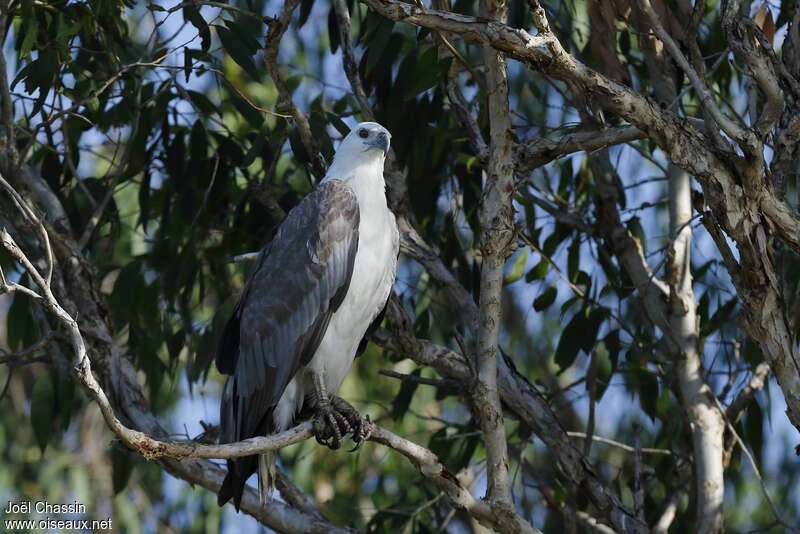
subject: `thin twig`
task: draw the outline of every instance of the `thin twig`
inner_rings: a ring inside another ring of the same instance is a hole
[[[378,373],[385,376],[405,381],[414,382],[419,384],[450,388],[461,390],[464,388],[463,384],[455,380],[449,379],[428,378],[409,374],[404,374],[390,370],[382,369],[378,371]]]
[[[619,448],[628,452],[634,453],[636,452],[636,448],[621,442],[595,435],[591,437],[595,441]],[[655,454],[671,456],[676,455],[672,450],[642,447],[640,450],[642,454]],[[586,439],[587,435],[586,433],[573,431],[567,431],[566,434],[571,437],[583,439]]]

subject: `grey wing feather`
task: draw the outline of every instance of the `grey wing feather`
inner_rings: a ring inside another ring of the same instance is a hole
[[[226,326],[217,355],[217,366],[221,372],[233,375],[230,393],[223,399],[221,416],[231,418],[221,422],[221,437],[229,441],[244,439],[266,432],[272,424],[267,420],[289,382],[301,365],[307,364],[318,348],[333,312],[338,308],[349,286],[358,244],[359,213],[357,200],[352,190],[340,180],[329,180],[321,184],[290,212],[270,244],[262,253],[246,285],[231,321],[238,324]],[[235,342],[236,346],[226,345]]]

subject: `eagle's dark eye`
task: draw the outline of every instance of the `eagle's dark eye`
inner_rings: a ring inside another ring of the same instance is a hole
[[[358,133],[359,137],[363,138],[367,138],[369,134],[367,130],[363,128],[358,131]]]

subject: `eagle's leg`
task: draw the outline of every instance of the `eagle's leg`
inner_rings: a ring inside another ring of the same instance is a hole
[[[313,420],[314,432],[316,438],[319,443],[335,450],[340,447],[343,434],[353,431],[353,428],[345,416],[338,411],[333,405],[330,398],[327,393],[325,384],[321,375],[313,373],[313,383],[315,392],[316,408],[316,413]]]

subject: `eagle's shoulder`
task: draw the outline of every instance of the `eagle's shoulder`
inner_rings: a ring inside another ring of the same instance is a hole
[[[341,211],[344,214],[350,214],[358,211],[358,200],[355,192],[347,183],[342,180],[336,179],[328,179],[319,184],[314,191],[317,195],[321,214],[333,210]]]

